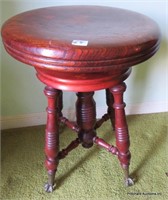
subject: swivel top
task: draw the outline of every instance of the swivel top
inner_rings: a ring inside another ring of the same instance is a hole
[[[2,35],[4,44],[7,51],[15,58],[36,68],[38,77],[43,82],[59,89],[78,91],[91,91],[111,87],[113,84],[112,80],[117,73],[117,79],[119,78],[118,73],[122,74],[129,68],[148,59],[158,50],[160,39],[160,33],[157,24],[152,20],[145,16],[138,13],[117,8],[94,6],[65,6],[61,7],[53,7],[43,8],[22,13],[8,20],[2,28]]]

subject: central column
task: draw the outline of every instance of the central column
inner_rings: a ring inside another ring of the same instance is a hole
[[[77,124],[80,128],[79,137],[81,141],[83,147],[88,148],[92,147],[93,143],[93,139],[96,135],[94,128],[96,121],[96,113],[95,102],[93,98],[94,92],[81,92],[77,93],[77,95],[78,98],[76,104],[76,110]]]

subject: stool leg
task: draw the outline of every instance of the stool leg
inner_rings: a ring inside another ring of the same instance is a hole
[[[107,111],[110,118],[113,129],[114,131],[115,129],[115,112],[113,106],[110,105],[113,105],[114,101],[114,98],[112,94],[109,89],[106,89],[106,103],[108,107],[108,110]]]
[[[58,92],[59,98],[58,103],[58,107],[59,117],[62,117],[63,116],[62,112],[63,106],[63,96],[62,98],[63,94],[61,90],[57,90]]]
[[[95,102],[93,98],[94,92],[80,92],[78,93],[77,94],[78,98],[76,104],[76,111],[77,123],[80,129],[79,136],[80,139],[82,143],[82,146],[86,148],[89,148],[93,146],[93,139],[96,135],[95,129],[94,129],[96,121],[96,113]]]
[[[48,172],[48,183],[46,183],[45,187],[45,191],[48,192],[52,192],[55,186],[54,185],[54,181],[55,175],[57,168],[59,160],[58,161],[59,143],[59,121],[58,117],[59,113],[59,110],[57,106],[58,104],[60,91],[53,88],[46,86],[44,92],[48,99],[47,116],[47,122],[45,136],[45,152],[46,156],[45,165]]]
[[[125,178],[125,182],[126,186],[130,186],[134,184],[133,180],[129,177],[129,167],[131,155],[129,149],[129,145],[130,145],[128,129],[125,114],[125,109],[124,111],[125,105],[125,104],[123,101],[123,94],[126,89],[126,85],[125,83],[121,83],[120,85],[115,86],[112,88],[110,88],[110,92],[113,94],[114,98],[114,102],[113,106],[115,110],[115,126],[116,144],[117,148],[119,152],[118,154],[118,158],[123,169]]]

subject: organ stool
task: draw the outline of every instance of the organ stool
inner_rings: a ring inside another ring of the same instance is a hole
[[[64,158],[68,153],[80,144],[85,148],[90,148],[95,144],[106,149],[112,154],[117,156],[124,172],[124,177],[126,186],[133,185],[133,181],[129,175],[130,154],[129,147],[130,143],[124,108],[123,95],[126,89],[125,79],[129,77],[133,66],[146,60],[153,56],[159,47],[160,41],[160,33],[157,24],[151,19],[139,13],[117,8],[96,6],[60,6],[56,7],[49,7],[29,11],[16,15],[5,22],[2,28],[2,39],[7,52],[16,59],[34,67],[37,73],[38,79],[46,85],[44,92],[48,100],[46,132],[45,139],[45,152],[46,156],[45,165],[48,172],[48,181],[44,188],[48,192],[52,192],[54,188],[54,180],[59,160]],[[62,98],[62,91],[69,91],[76,92],[77,96],[76,109],[76,122],[71,122],[63,116],[62,111],[63,107]],[[69,144],[67,148],[59,151],[59,126],[61,122],[77,133],[77,138]],[[107,119],[111,120],[112,127],[115,131],[115,136],[116,142],[115,146],[109,144],[101,138],[96,136],[96,131]],[[102,89],[106,90],[107,113],[105,113],[101,119],[96,120],[96,109],[95,102],[93,98],[94,92]]]

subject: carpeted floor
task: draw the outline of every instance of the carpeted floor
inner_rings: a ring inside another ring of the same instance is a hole
[[[74,150],[64,159],[60,161],[56,177],[57,187],[53,193],[44,193],[43,186],[47,178],[46,172],[43,164],[44,156],[43,150],[44,142],[44,126],[33,127],[9,130],[3,130],[1,140],[2,146],[1,155],[2,153],[1,168],[1,191],[2,199],[21,200],[48,200],[52,199],[61,200],[103,200],[148,199],[158,199],[156,200],[168,199],[168,137],[168,130],[166,113],[161,113],[157,114],[141,115],[128,116],[127,119],[130,132],[131,146],[130,148],[132,155],[130,170],[132,176],[137,179],[134,186],[126,188],[123,183],[123,174],[117,158],[106,151],[95,146],[90,149],[85,149],[80,146]],[[102,127],[98,129],[98,136],[103,138],[110,143],[115,144],[114,132],[112,134],[110,122],[106,122]],[[61,134],[61,147],[67,146],[72,140],[76,138],[76,134],[71,132],[68,128],[64,128]]]

